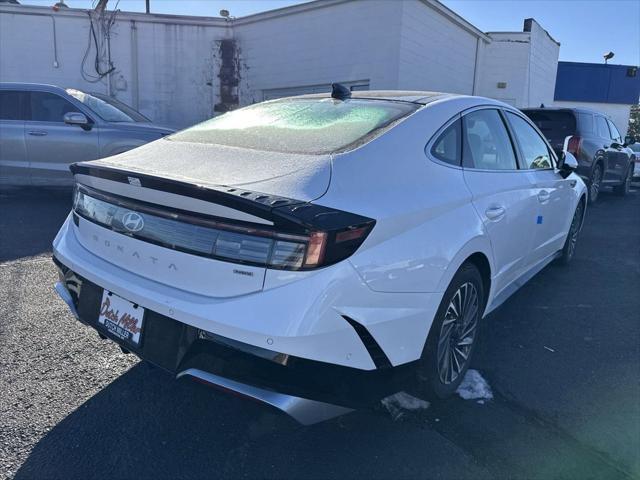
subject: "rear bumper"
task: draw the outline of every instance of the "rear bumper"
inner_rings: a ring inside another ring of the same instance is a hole
[[[314,272],[290,272],[271,278],[268,270],[264,289],[254,293],[229,297],[211,297],[180,289],[139,275],[105,260],[91,251],[79,240],[77,231],[85,227],[81,218],[78,227],[69,216],[54,241],[54,255],[60,263],[85,279],[149,310],[192,327],[249,345],[309,360],[367,371],[375,370],[383,365],[396,366],[417,360],[420,356],[441,295],[424,293],[382,293],[372,291],[362,280],[348,260]],[[380,353],[388,360],[382,363],[377,361]],[[353,322],[360,324],[364,329],[357,329]]]
[[[191,377],[224,390],[228,390],[272,406],[288,414],[301,423],[310,424],[347,412],[351,409],[372,406],[380,399],[403,388],[411,378],[413,366],[409,364],[394,368],[367,371],[309,360],[249,345],[212,334],[149,310],[145,314],[144,332],[140,346],[134,349],[109,333],[98,321],[98,314],[103,288],[76,274],[81,281],[80,296],[75,298],[60,281],[56,285],[56,290],[79,321],[119,344],[125,349],[173,374],[176,378]],[[62,272],[68,272],[67,267],[54,256],[54,261]]]

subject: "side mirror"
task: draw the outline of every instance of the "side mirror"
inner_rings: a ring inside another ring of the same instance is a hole
[[[65,124],[72,125],[77,125],[81,127],[86,130],[90,129],[91,127],[89,120],[84,114],[77,112],[69,112],[64,115],[63,119]]]
[[[632,144],[636,143],[636,139],[635,137],[631,135],[627,135],[624,139],[624,146],[632,145]]]
[[[567,136],[564,142],[563,147],[560,158],[558,167],[563,178],[567,178],[570,174],[578,168],[578,161],[572,153],[568,151],[568,146],[571,136]]]

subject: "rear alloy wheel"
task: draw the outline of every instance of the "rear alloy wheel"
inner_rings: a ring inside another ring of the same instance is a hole
[[[559,259],[559,263],[566,265],[570,263],[575,253],[578,238],[581,228],[584,212],[584,202],[580,200],[573,217],[569,232],[566,239],[565,244],[562,250],[562,253]]]
[[[590,181],[589,186],[589,203],[591,204],[595,203],[598,197],[601,186],[602,178],[602,166],[598,163],[594,168]]]
[[[634,166],[633,162],[631,162],[626,174],[626,175],[622,184],[614,187],[613,189],[616,194],[621,196],[625,196],[629,193],[633,176]]]
[[[453,279],[443,298],[431,328],[418,369],[418,384],[421,394],[429,398],[445,398],[454,393],[461,382],[468,368],[479,337],[480,322],[484,306],[484,294],[483,283],[479,272],[475,265],[469,263],[462,266]]]

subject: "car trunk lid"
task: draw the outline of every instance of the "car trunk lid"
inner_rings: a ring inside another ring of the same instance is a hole
[[[111,168],[190,183],[195,185],[221,187],[219,186],[236,187],[246,190],[292,198],[303,201],[311,201],[321,197],[326,191],[330,182],[331,158],[329,154],[317,155],[263,151],[211,144],[183,142],[162,139],[124,153],[91,162],[93,166]]]
[[[268,234],[273,231],[302,234],[304,228],[275,213],[275,209],[307,203],[325,193],[330,177],[330,157],[299,159],[297,155],[239,151],[225,147],[220,149],[207,145],[198,145],[186,150],[172,148],[171,142],[155,142],[156,144],[102,160],[73,164],[72,170],[79,186],[74,209],[77,236],[85,248],[104,259],[122,268],[166,285],[211,297],[227,297],[253,293],[262,289],[266,270],[263,262],[272,254]],[[79,195],[83,195],[84,208],[77,207]]]

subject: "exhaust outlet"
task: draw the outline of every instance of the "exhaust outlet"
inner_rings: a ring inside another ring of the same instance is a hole
[[[312,425],[351,412],[352,409],[328,403],[308,399],[272,391],[245,384],[197,369],[187,369],[177,374],[176,379],[185,376],[191,376],[213,386],[236,393],[274,407],[288,415],[302,425]]]

